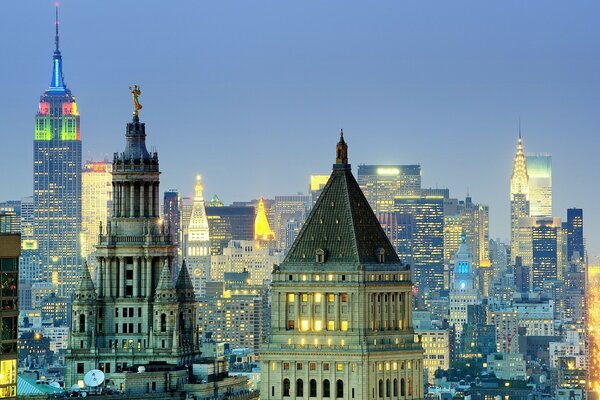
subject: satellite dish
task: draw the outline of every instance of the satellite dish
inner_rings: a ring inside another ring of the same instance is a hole
[[[105,375],[101,370],[93,369],[95,370],[91,370],[85,374],[84,378],[84,382],[87,386],[92,387],[96,387],[100,385],[104,382],[105,376]]]
[[[81,392],[80,394],[82,398],[83,398],[87,397],[87,393],[85,392]]]
[[[60,389],[61,387],[59,383],[55,381],[53,382],[52,382],[48,385],[55,388],[59,388]]]
[[[71,391],[76,392],[78,392],[80,389],[78,385],[79,384],[73,384],[71,388]]]

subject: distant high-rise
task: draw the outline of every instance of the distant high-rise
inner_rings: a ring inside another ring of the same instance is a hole
[[[34,155],[34,234],[38,244],[43,278],[56,285],[60,296],[70,295],[78,282],[81,262],[79,247],[79,235],[81,227],[81,172],[82,168],[79,114],[75,98],[64,82],[62,68],[62,57],[59,48],[58,21],[58,8],[56,18],[55,50],[53,57],[52,76],[50,86],[40,98],[39,109],[35,118]]]
[[[203,193],[203,188],[200,175],[198,175],[196,181],[195,192],[190,219],[187,227],[186,248],[186,252],[183,256],[190,273],[196,296],[200,297],[204,295],[204,282],[210,278],[210,237],[208,220],[206,214]]]
[[[273,204],[271,208],[273,212],[273,228],[277,244],[277,248],[281,250],[287,250],[286,243],[293,242],[293,239],[289,240],[287,236],[287,232],[288,222],[294,221],[301,226],[308,212],[312,206],[312,196],[308,195],[296,194],[297,195],[275,196]]]
[[[162,215],[163,219],[162,223],[164,224],[167,231],[173,238],[174,244],[178,246],[175,258],[173,263],[174,267],[172,271],[174,279],[177,275],[178,277],[180,263],[179,256],[180,247],[179,249],[181,230],[181,200],[179,192],[175,188],[164,192],[163,205],[163,211]]]
[[[510,182],[510,196],[511,218],[511,262],[514,262],[516,256],[520,255],[518,249],[518,238],[519,222],[521,218],[528,217],[530,212],[529,191],[529,177],[527,169],[527,161],[523,149],[523,141],[519,132],[517,147],[517,151],[514,159],[513,170]]]
[[[311,175],[310,180],[309,189],[309,193],[312,198],[312,204],[315,203],[323,188],[329,179],[329,175]]]
[[[98,238],[100,224],[106,226],[112,204],[112,164],[107,161],[87,161],[82,174],[82,214],[81,237],[81,255],[83,259],[87,259],[90,254],[94,251]],[[88,262],[93,261],[93,256]]]
[[[216,196],[210,201],[209,206],[205,207],[209,225],[211,245],[211,254],[222,254],[223,248],[227,247],[230,240],[243,240],[254,241],[255,212],[255,208],[250,206],[224,206]]]
[[[532,229],[532,259],[533,263],[531,271],[532,273],[532,283],[533,289],[542,289],[547,281],[557,280],[559,273],[558,269],[559,265],[559,257],[560,253],[559,249],[561,229],[554,224],[552,220],[539,220],[537,224]]]
[[[567,209],[567,221],[565,226],[567,235],[567,250],[568,262],[572,261],[574,256],[576,255],[580,261],[585,259],[585,253],[583,233],[583,209],[577,208]]]
[[[547,218],[552,217],[552,169],[551,156],[548,154],[527,154],[527,169],[529,177],[529,188],[530,216],[537,218]]]
[[[412,219],[411,257],[412,261],[412,280],[422,296],[428,293],[437,293],[444,288],[444,235],[443,231],[444,225],[444,198],[440,196],[400,196],[395,198],[395,210],[401,214],[411,215]]]
[[[364,194],[375,213],[394,211],[394,198],[398,196],[417,196],[421,194],[421,172],[420,165],[359,165],[357,176],[357,180]]]

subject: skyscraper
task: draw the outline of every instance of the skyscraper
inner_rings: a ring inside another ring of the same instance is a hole
[[[296,194],[298,195],[275,196],[272,208],[274,217],[273,222],[273,228],[277,242],[277,248],[281,250],[287,250],[286,243],[288,242],[292,243],[294,239],[289,240],[287,236],[289,221],[295,221],[300,227],[305,219],[308,211],[312,206],[312,196],[308,195]]]
[[[186,252],[183,256],[190,273],[196,296],[200,297],[204,295],[204,282],[210,278],[210,239],[208,219],[207,219],[203,194],[203,188],[200,175],[198,175],[196,181],[195,192],[190,220],[187,227],[186,248]]]
[[[408,214],[412,216],[412,237],[411,241],[412,249],[412,278],[421,295],[436,293],[444,289],[444,235],[443,231],[444,225],[444,198],[440,196],[400,196],[395,198],[395,210],[401,214]]]
[[[421,187],[421,172],[420,165],[359,165],[358,169],[357,180],[362,190],[370,205],[376,213],[394,211],[394,198],[398,196],[411,196],[420,195]]]
[[[55,284],[60,296],[70,295],[78,280],[81,261],[79,247],[79,235],[81,227],[81,175],[82,165],[79,115],[75,98],[65,84],[62,69],[62,56],[59,49],[58,12],[57,7],[56,16],[55,51],[53,57],[52,76],[50,86],[40,98],[39,109],[35,119],[34,154],[34,235],[38,243],[43,278]]]
[[[561,231],[560,226],[555,225],[552,220],[539,220],[537,224],[532,229],[532,255],[533,261],[532,270],[532,283],[533,289],[542,289],[547,281],[556,280],[560,274],[558,270],[560,250],[559,249]]]
[[[132,122],[126,124],[126,151],[114,154],[112,180],[114,198],[112,215],[105,228],[100,230],[96,252],[100,276],[95,286],[87,268],[82,268],[73,303],[73,321],[66,359],[65,383],[68,388],[83,378],[85,373],[93,369],[103,370],[111,384],[118,388],[140,390],[139,381],[143,379],[145,392],[156,391],[157,381],[159,386],[168,379],[180,379],[183,384],[188,373],[181,367],[198,359],[199,353],[195,314],[197,305],[192,284],[184,264],[175,285],[171,276],[176,247],[172,237],[161,223],[159,213],[159,165],[157,152],[148,153],[145,143],[145,124],[140,122],[136,109]],[[149,363],[163,363],[159,370],[153,369]]]
[[[523,142],[520,132],[519,134],[516,154],[514,159],[513,170],[510,182],[510,196],[511,218],[511,262],[514,263],[515,257],[519,255],[518,244],[518,240],[519,222],[521,218],[528,217],[530,212],[529,193],[529,177],[527,169],[527,161],[523,149]]]
[[[172,271],[174,279],[177,275],[178,277],[180,261],[179,259],[181,227],[181,200],[178,190],[172,189],[164,192],[163,205],[163,224],[165,224],[165,228],[169,234],[173,237],[173,241],[177,248],[174,260],[174,267]]]
[[[98,238],[100,222],[105,226],[108,219],[110,210],[112,206],[112,164],[107,161],[87,161],[82,174],[82,215],[81,238],[81,255],[83,259],[87,259],[90,254],[95,250],[95,246]],[[93,256],[87,263],[93,262]]]
[[[205,207],[209,225],[211,245],[211,254],[222,254],[223,250],[231,240],[244,240],[253,241],[255,230],[255,219],[256,217],[255,208],[250,206],[224,206],[218,199],[213,198],[210,206]],[[211,205],[213,204],[221,204],[219,205]]]
[[[572,261],[574,256],[578,254],[578,260],[581,261],[585,259],[585,253],[583,231],[583,209],[577,208],[569,208],[567,211],[567,222],[565,227],[567,236],[567,257],[568,263]]]
[[[0,398],[5,399],[16,399],[17,375],[17,365],[18,317],[19,313],[18,300],[18,279],[19,257],[21,246],[21,240],[18,234],[10,234],[0,231],[0,274],[2,305],[2,310],[0,314],[1,331],[0,340],[0,347],[2,351],[0,353]]]
[[[412,325],[412,286],[407,268],[400,261],[352,174],[347,155],[347,146],[342,137],[338,143],[336,160],[331,176],[284,261],[273,271],[271,328],[269,337],[261,349],[261,398],[266,400],[283,399],[293,396],[300,398],[328,399],[423,398],[423,349],[419,343],[415,343]]]
[[[530,216],[537,218],[548,218],[552,217],[552,169],[551,156],[548,154],[527,154],[527,170],[529,177],[529,190]]]

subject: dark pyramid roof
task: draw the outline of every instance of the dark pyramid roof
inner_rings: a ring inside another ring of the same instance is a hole
[[[311,264],[317,266],[316,255],[318,250],[325,250],[325,263],[340,263],[357,265],[379,264],[376,254],[377,249],[384,249],[385,260],[383,265],[400,264],[399,258],[367,201],[352,173],[350,166],[347,162],[346,147],[343,137],[338,145],[338,156],[342,145],[342,158],[338,157],[332,173],[310,214],[285,259],[282,265],[296,263]]]
[[[184,260],[176,283],[176,287],[179,299],[182,300],[191,299],[192,301],[195,297],[194,291],[194,287],[187,268],[185,260]]]

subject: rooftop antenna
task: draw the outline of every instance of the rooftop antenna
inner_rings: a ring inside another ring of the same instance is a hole
[[[54,3],[55,9],[55,44],[56,48],[55,51],[58,52],[59,50],[59,4],[60,3],[56,2]]]

